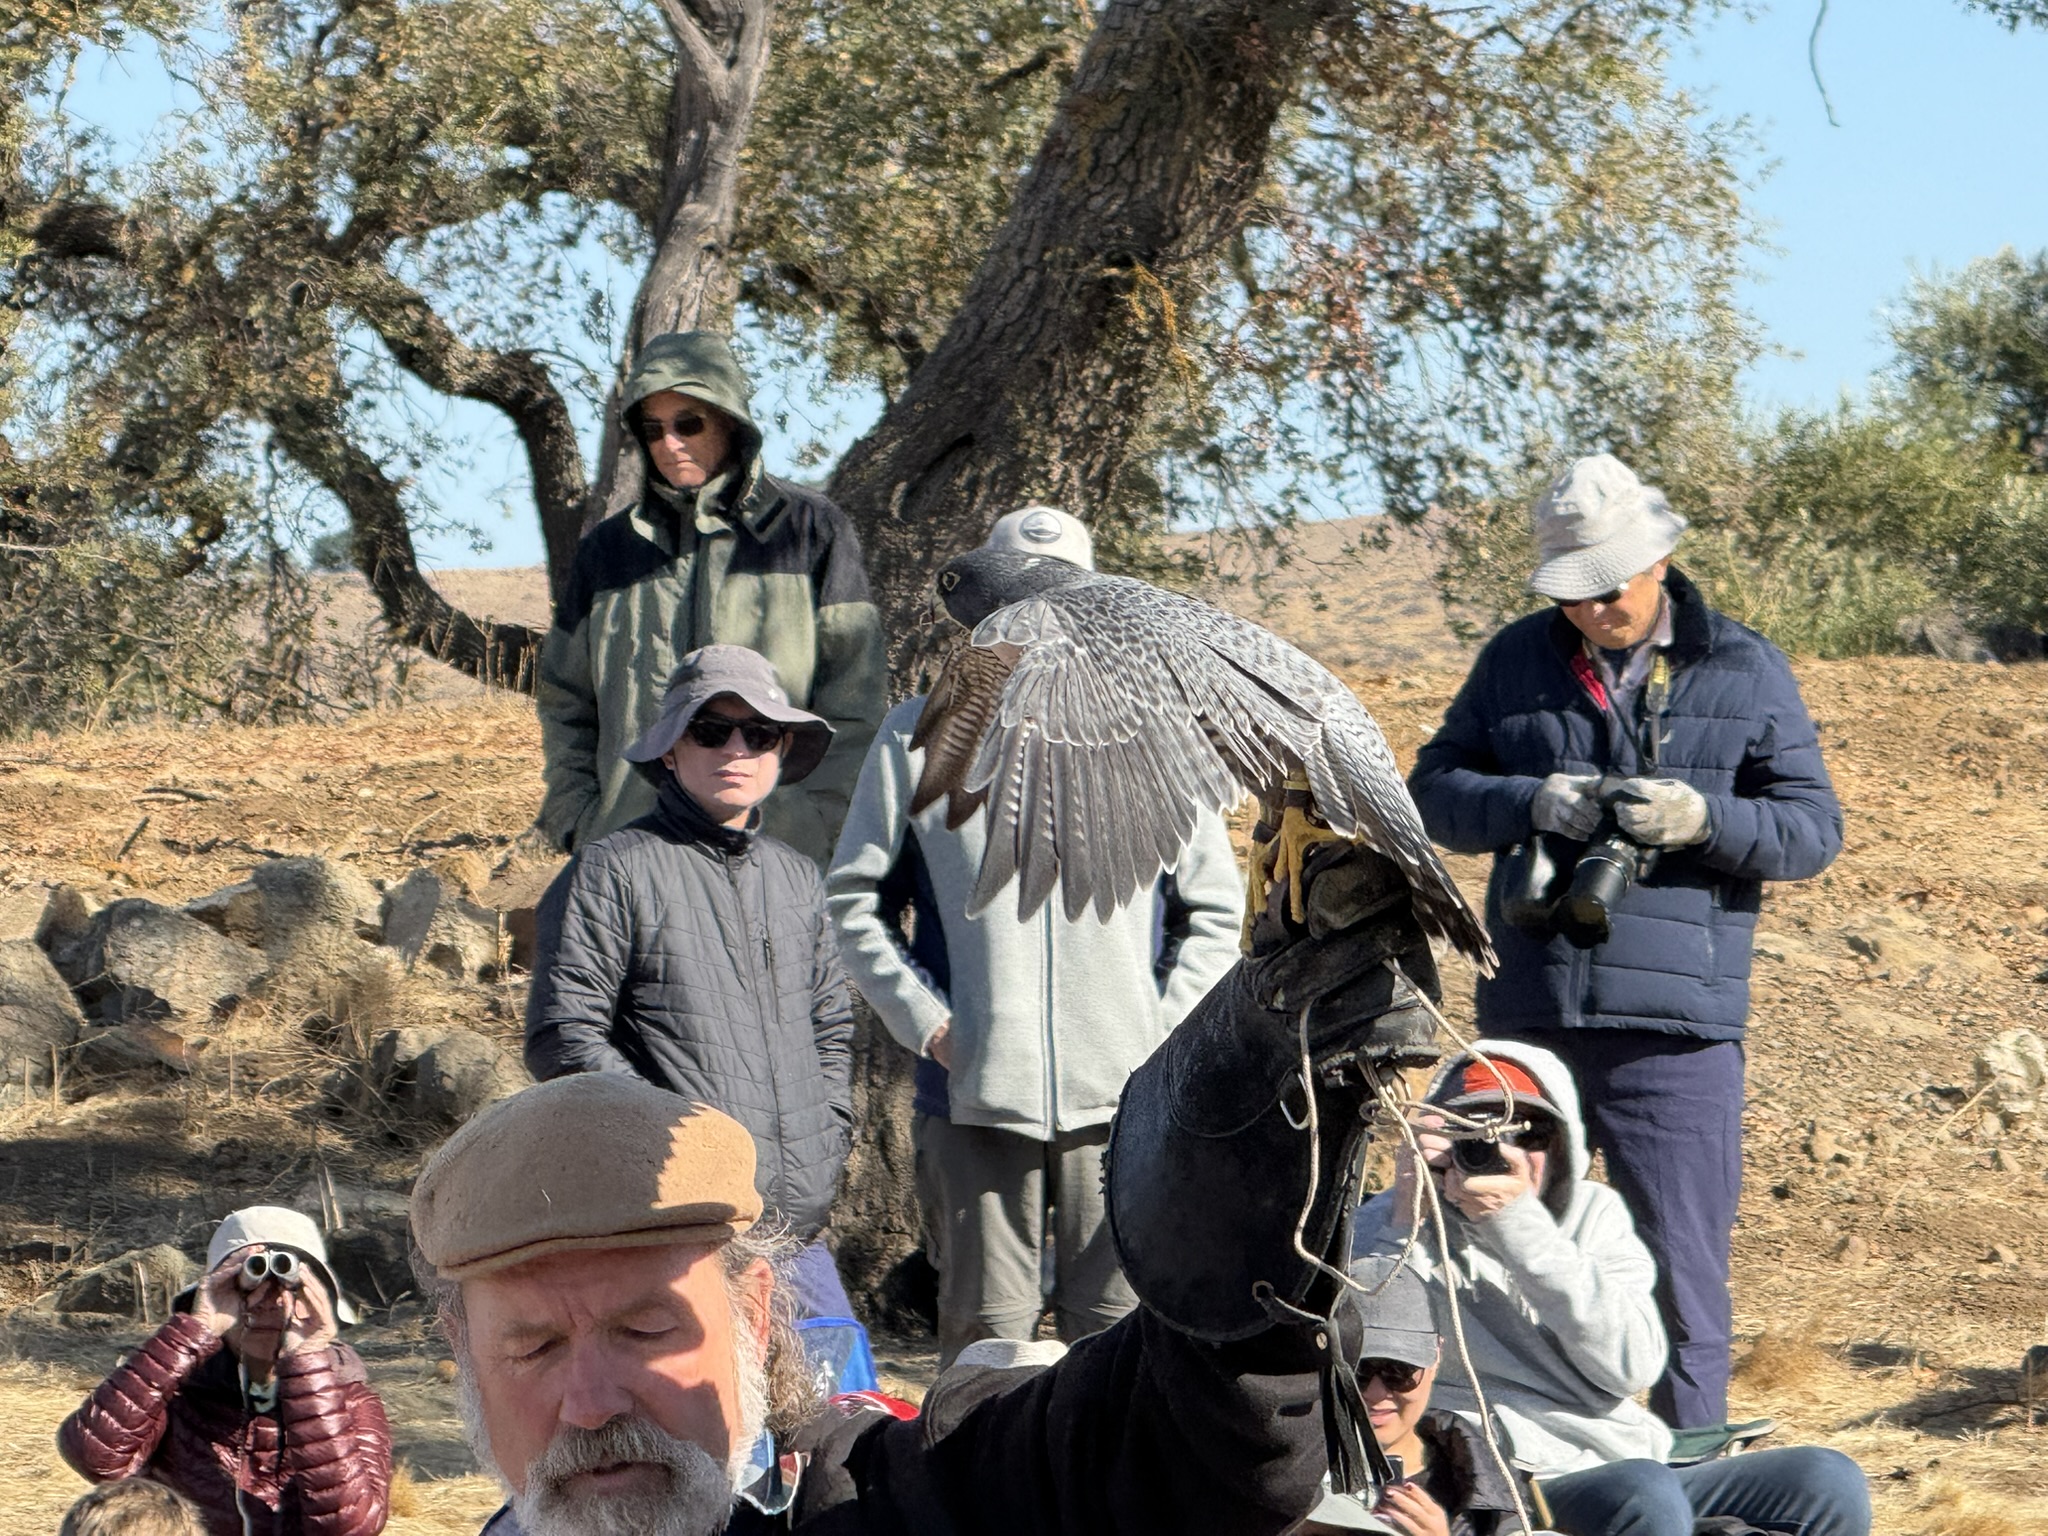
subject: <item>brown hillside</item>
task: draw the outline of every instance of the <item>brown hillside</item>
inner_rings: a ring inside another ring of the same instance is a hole
[[[1791,1434],[1841,1446],[1872,1474],[1884,1532],[2048,1530],[2048,1434],[2024,1426],[2018,1363],[2048,1318],[2048,1142],[2037,1119],[1993,1137],[1971,1095],[1974,1053],[1999,1030],[2048,1023],[2048,670],[1885,660],[1798,667],[1850,816],[1848,851],[1824,879],[1770,892],[1762,926],[1751,1056],[1747,1182],[1736,1261],[1737,1324],[1755,1348],[1738,1388],[1738,1409],[1776,1414]],[[73,881],[102,899],[136,892],[181,901],[232,881],[272,853],[322,852],[388,879],[453,851],[500,857],[537,804],[538,736],[525,701],[468,690],[471,697],[356,717],[334,728],[141,730],[0,746],[0,917],[39,904],[49,883]],[[149,1241],[199,1246],[217,1215],[258,1198],[292,1199],[320,1163],[348,1178],[400,1189],[418,1149],[374,1139],[340,1146],[301,1112],[307,1071],[236,1089],[202,1072],[155,1095],[120,1092],[0,1110],[0,1304],[27,1304],[89,1261]],[[1278,623],[1340,667],[1383,723],[1404,763],[1440,716],[1462,673],[1409,548],[1355,565],[1320,566],[1321,608],[1298,581],[1279,596]],[[47,1314],[17,1309],[0,1331],[0,1536],[48,1532],[80,1486],[49,1451],[53,1425],[142,1325],[55,1326]],[[403,1304],[357,1332],[415,1477],[393,1532],[465,1531],[496,1499],[467,1468],[431,1339]],[[519,1008],[514,986],[475,999],[480,1023],[509,1031]],[[255,1014],[223,1025],[227,1039],[275,1028]],[[513,614],[517,577],[485,572]],[[143,794],[169,784],[208,798]],[[916,1345],[891,1355],[914,1375]],[[1482,868],[1461,861],[1476,896]]]

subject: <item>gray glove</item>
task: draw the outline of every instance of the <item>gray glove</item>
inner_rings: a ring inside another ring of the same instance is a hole
[[[1560,834],[1583,842],[1591,837],[1602,819],[1602,808],[1594,793],[1601,782],[1599,775],[1571,775],[1554,772],[1542,781],[1531,804],[1531,820],[1536,831]]]
[[[1711,832],[1710,808],[1704,796],[1691,786],[1674,779],[1630,778],[1614,788],[1613,801],[1617,821],[1623,831],[1641,844],[1663,848],[1687,847],[1705,840]]]

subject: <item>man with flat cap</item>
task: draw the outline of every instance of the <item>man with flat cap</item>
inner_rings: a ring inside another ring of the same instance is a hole
[[[754,1134],[761,1195],[804,1246],[795,1286],[811,1316],[852,1316],[830,1252],[821,1241],[851,1139],[851,997],[825,911],[822,878],[813,862],[761,829],[763,803],[777,787],[802,780],[825,758],[834,732],[826,720],[793,705],[768,659],[744,647],[713,644],[684,657],[654,723],[624,753],[646,779],[655,810],[582,849],[546,893],[537,913],[535,966],[526,1022],[525,1064],[538,1080],[589,1072],[629,1074],[726,1112]]]
[[[751,1136],[729,1117],[617,1071],[540,1083],[481,1112],[431,1158],[416,1184],[412,1216],[422,1291],[434,1299],[456,1355],[470,1443],[508,1491],[492,1536],[690,1536],[787,1530],[843,1536],[917,1531],[922,1536],[1181,1536],[1192,1531],[1279,1536],[1318,1502],[1328,1468],[1339,1490],[1371,1485],[1367,1416],[1347,1382],[1335,1312],[1377,1075],[1430,1056],[1430,1018],[1415,990],[1438,985],[1399,870],[1358,845],[1329,845],[1310,856],[1303,923],[1292,920],[1284,887],[1254,928],[1252,947],[1130,1078],[1111,1131],[1104,1175],[1108,1228],[1139,1308],[1049,1365],[1008,1366],[976,1357],[999,1346],[978,1344],[937,1383],[914,1421],[854,1399],[820,1405],[787,1328],[779,1265],[789,1245],[763,1217]]]
[[[1669,1367],[1650,1392],[1650,1407],[1674,1427],[1714,1426],[1726,1420],[1732,1320],[1728,1287],[1730,1238],[1739,1200],[1744,1061],[1752,940],[1764,882],[1814,877],[1840,852],[1844,823],[1788,659],[1764,637],[1712,609],[1671,558],[1687,522],[1613,455],[1577,459],[1534,505],[1535,591],[1554,605],[1510,624],[1487,643],[1408,782],[1430,836],[1453,852],[1495,854],[1486,918],[1500,966],[1477,986],[1477,1021],[1486,1034],[1537,1043],[1567,1062],[1588,1104],[1588,1130],[1657,1265],[1659,1307],[1672,1347]],[[1600,905],[1597,926],[1575,901],[1570,926],[1553,922],[1557,898],[1574,882],[1584,852],[1612,832],[1650,866]]]

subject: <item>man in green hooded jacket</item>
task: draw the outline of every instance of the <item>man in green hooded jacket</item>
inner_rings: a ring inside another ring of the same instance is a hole
[[[571,852],[654,809],[654,789],[621,755],[653,722],[671,675],[683,656],[709,643],[747,646],[771,660],[792,704],[823,717],[836,732],[825,762],[799,785],[780,790],[764,805],[762,829],[823,864],[830,856],[854,781],[887,702],[887,664],[856,534],[843,512],[824,496],[765,473],[760,462],[761,433],[748,412],[751,385],[720,334],[698,331],[657,335],[642,349],[625,387],[625,418],[646,456],[648,490],[638,505],[607,518],[583,538],[542,654],[537,692],[546,788],[538,825],[559,847]]]

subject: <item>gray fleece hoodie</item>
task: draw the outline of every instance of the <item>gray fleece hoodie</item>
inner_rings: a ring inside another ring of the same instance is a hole
[[[1446,1201],[1443,1213],[1453,1255],[1449,1267],[1438,1263],[1429,1217],[1409,1260],[1430,1285],[1445,1357],[1431,1402],[1476,1420],[1476,1401],[1457,1355],[1445,1287],[1454,1284],[1473,1361],[1516,1465],[1536,1476],[1556,1476],[1631,1457],[1663,1461],[1673,1444],[1670,1429],[1636,1399],[1663,1371],[1669,1345],[1652,1295],[1657,1270],[1619,1194],[1586,1178],[1590,1162],[1572,1075],[1556,1055],[1537,1047],[1505,1040],[1479,1040],[1476,1050],[1523,1066],[1562,1112],[1570,1153],[1562,1218],[1530,1193],[1484,1221],[1470,1221]],[[1353,1256],[1399,1253],[1408,1235],[1407,1217],[1389,1190],[1363,1205],[1355,1229]],[[1430,1092],[1471,1059],[1462,1052],[1443,1063]]]
[[[1162,991],[1153,973],[1153,902],[1138,900],[1101,923],[1090,912],[1069,923],[1051,900],[1027,923],[1016,921],[1014,893],[1006,892],[977,918],[964,915],[986,842],[986,813],[978,811],[956,831],[947,831],[943,799],[913,820],[908,809],[925,755],[909,745],[924,701],[916,696],[886,715],[860,772],[826,884],[828,908],[848,974],[895,1040],[921,1056],[938,1028],[951,1022],[950,1118],[958,1123],[1005,1129],[1040,1141],[1109,1121],[1127,1079],[1237,959],[1243,883],[1221,817],[1203,814],[1175,872],[1180,897],[1190,909],[1189,930]],[[950,977],[949,996],[940,996],[909,962],[879,912],[878,888],[911,835],[916,837],[942,918]]]

